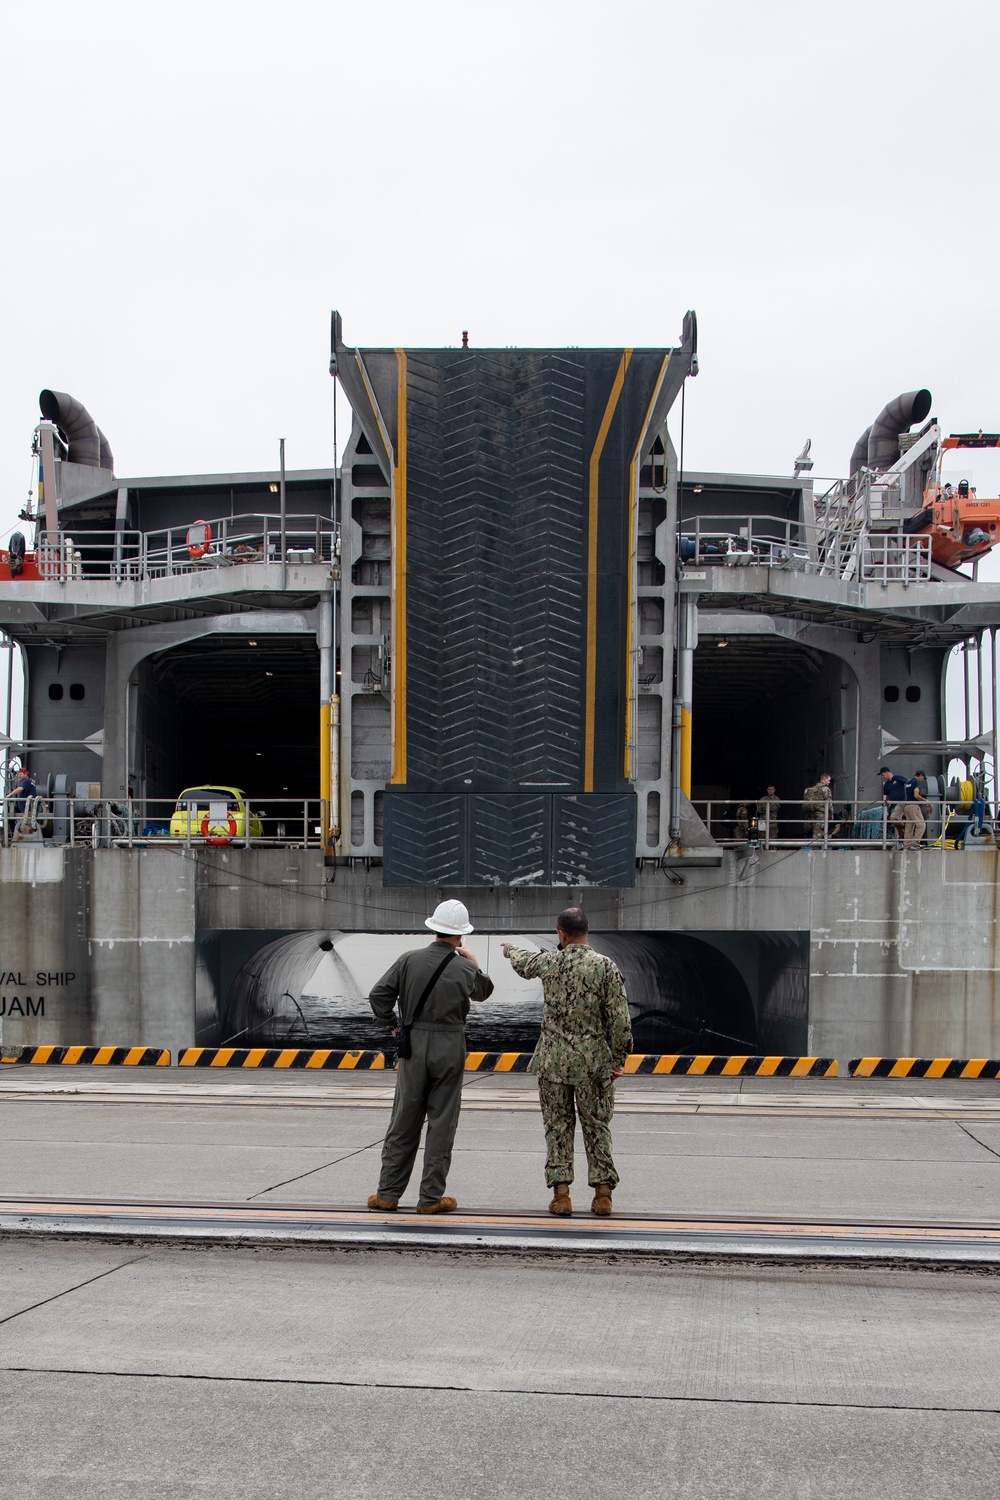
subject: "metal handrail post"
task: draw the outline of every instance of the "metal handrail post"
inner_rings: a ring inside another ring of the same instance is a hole
[[[282,436],[279,442],[279,461],[280,465],[279,484],[280,538],[280,562],[281,566],[280,585],[283,590],[286,586],[286,548],[287,544],[286,529],[287,521],[286,508],[285,440]]]

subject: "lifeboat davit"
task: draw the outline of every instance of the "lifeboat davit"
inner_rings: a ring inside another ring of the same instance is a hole
[[[1000,498],[980,499],[974,487],[964,479],[957,484],[941,483],[941,464],[946,451],[961,448],[1000,448],[1000,434],[953,434],[942,441],[938,461],[924,492],[924,507],[904,522],[903,529],[908,534],[930,536],[933,560],[951,569],[984,556],[1000,541]]]

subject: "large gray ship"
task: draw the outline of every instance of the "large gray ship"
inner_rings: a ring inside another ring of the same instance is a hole
[[[658,1053],[991,1056],[1000,1050],[995,813],[996,641],[1000,588],[975,576],[999,535],[1000,508],[946,468],[956,451],[997,445],[989,434],[945,432],[924,389],[891,400],[857,444],[844,481],[814,487],[807,447],[786,476],[689,472],[683,466],[683,388],[697,372],[696,318],[689,312],[675,349],[349,348],[335,313],[330,364],[355,413],[342,461],[326,470],[118,478],[105,436],[77,398],[45,390],[34,440],[39,486],[20,530],[0,552],[0,621],[24,667],[24,735],[5,734],[0,1017],[2,1045],[376,1046],[363,993],[445,892],[469,904],[486,960],[500,974],[499,935],[549,940],[560,908],[585,904],[599,945],[625,970],[639,1049]],[[525,1047],[537,1022],[536,997],[509,991],[478,1024],[484,1047]],[[945,715],[945,673],[956,646],[964,653],[964,715],[957,734]],[[911,820],[886,795],[885,767],[904,781],[924,771],[925,802]]]

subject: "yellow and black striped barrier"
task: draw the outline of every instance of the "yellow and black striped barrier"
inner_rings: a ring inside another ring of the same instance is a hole
[[[638,1054],[627,1057],[625,1065],[626,1074],[681,1074],[693,1076],[732,1077],[762,1076],[767,1077],[838,1077],[838,1065],[835,1059],[805,1056],[693,1055],[670,1055]]]
[[[501,1053],[478,1051],[469,1051],[466,1056],[465,1071],[480,1071],[525,1073],[534,1055],[529,1052],[507,1052]]]
[[[171,1055],[168,1050],[152,1047],[70,1046],[39,1045],[3,1047],[0,1061],[5,1064],[171,1066]]]
[[[849,1074],[853,1077],[894,1078],[967,1079],[982,1078],[993,1079],[1000,1078],[1000,1059],[917,1058],[867,1057],[851,1059],[848,1065]]]
[[[243,1049],[227,1048],[189,1047],[182,1050],[178,1057],[178,1067],[266,1068],[271,1069],[334,1069],[381,1070],[387,1066],[384,1052],[375,1051],[287,1048],[255,1048]]]
[[[696,1076],[838,1077],[837,1060],[813,1057],[779,1056],[677,1055],[635,1054],[626,1058],[625,1073],[631,1075],[686,1074]],[[503,1053],[469,1052],[466,1061],[466,1070],[520,1073],[527,1072],[533,1053]]]

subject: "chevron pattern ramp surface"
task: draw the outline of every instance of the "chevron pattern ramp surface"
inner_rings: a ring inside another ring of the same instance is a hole
[[[575,787],[582,785],[582,728],[587,549],[585,517],[584,372],[580,360],[554,351],[523,363],[519,390],[514,531],[518,571],[510,604],[514,638],[511,721],[518,752],[518,781]]]
[[[389,789],[384,796],[384,876],[386,885],[399,886],[444,884],[458,886],[466,885],[467,806],[469,799],[460,795],[437,795],[429,793],[413,793]]]
[[[416,788],[473,787],[482,780],[495,787],[510,787],[514,773],[508,709],[511,648],[510,598],[512,579],[510,520],[513,510],[513,367],[499,352],[450,354],[432,373],[425,358],[411,358],[408,385],[408,784]]]
[[[630,886],[634,881],[637,803],[634,794],[433,794],[391,789],[385,793],[384,869],[386,885],[517,886]]]
[[[578,360],[556,353],[455,351],[436,361],[415,353],[408,358],[408,565],[408,784],[417,789],[448,786],[505,790],[527,783],[572,787],[579,784],[585,592],[584,377]]]
[[[385,794],[385,879],[388,884],[533,885],[632,885],[634,878],[636,803],[624,775],[631,463],[663,358],[657,351],[456,349],[406,351],[405,370],[405,783]],[[374,356],[369,362],[382,408],[392,408],[389,373]]]
[[[470,830],[468,884],[473,885],[537,885],[545,883],[551,864],[551,795],[479,794],[470,799],[472,817]]]
[[[629,887],[634,885],[637,806],[635,793],[562,795],[554,797],[553,860],[550,883],[559,886],[598,886]]]

